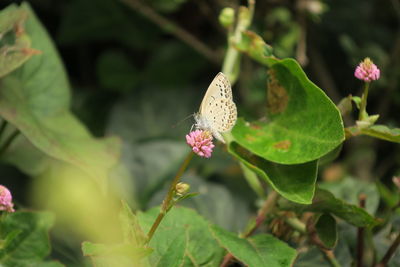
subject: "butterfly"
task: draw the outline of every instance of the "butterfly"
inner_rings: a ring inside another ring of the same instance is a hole
[[[235,103],[233,101],[231,85],[227,77],[220,71],[215,77],[209,86],[203,99],[200,106],[199,112],[194,115],[196,121],[195,125],[196,129],[200,129],[205,131],[209,131],[215,138],[223,143],[225,143],[221,133],[227,132],[231,130],[235,124],[237,119],[237,111]]]

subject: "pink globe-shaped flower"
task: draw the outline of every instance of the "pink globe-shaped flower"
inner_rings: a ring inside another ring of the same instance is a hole
[[[210,158],[212,153],[213,148],[215,147],[212,141],[213,139],[212,135],[210,132],[201,130],[195,130],[186,135],[186,141],[188,145],[192,147],[192,151],[201,157]]]
[[[366,82],[369,82],[380,79],[380,71],[378,67],[369,59],[371,58],[366,58],[356,67],[355,74],[354,72],[355,77]]]
[[[10,191],[5,187],[1,185],[0,186],[0,211],[14,212],[12,200],[12,196]]]

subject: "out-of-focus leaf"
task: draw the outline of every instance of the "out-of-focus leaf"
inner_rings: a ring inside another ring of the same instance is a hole
[[[346,177],[338,182],[324,182],[318,185],[322,188],[329,191],[337,198],[344,200],[350,204],[359,205],[359,198],[360,194],[364,194],[367,196],[365,209],[371,214],[375,214],[376,211],[379,205],[379,195],[378,190],[375,184],[370,182],[364,181],[350,177]]]
[[[243,119],[239,119],[232,131],[235,141],[253,153],[270,161],[285,164],[294,164],[303,163],[317,159],[334,149],[344,141],[343,123],[339,111],[325,93],[310,81],[296,61],[289,59],[279,60],[269,59],[270,64],[268,94],[268,115],[267,120],[247,123]]]
[[[236,258],[238,259],[247,266],[268,266],[277,267],[292,266],[297,255],[296,250],[290,247],[285,243],[268,234],[259,234],[246,239],[240,238],[235,234],[216,226],[210,226],[214,236],[223,247]]]
[[[68,110],[70,99],[69,87],[64,68],[49,36],[27,3],[20,7],[28,13],[28,18],[26,22],[26,31],[34,43],[36,48],[47,52],[34,57],[20,68],[0,81],[2,88],[0,102],[0,114],[20,130],[25,137],[36,147],[47,155],[74,165],[86,172],[91,176],[99,181],[104,182],[110,169],[117,162],[119,141],[114,138],[107,139],[103,141],[94,139],[87,130]],[[22,164],[21,159],[14,156],[8,157],[6,153],[6,160],[17,165]]]
[[[318,219],[315,225],[315,228],[319,238],[322,242],[326,248],[331,248],[335,247],[338,239],[337,226],[335,218],[333,217],[329,214],[322,214]]]
[[[50,249],[48,233],[54,222],[54,217],[52,214],[43,212],[15,212],[4,217],[0,223],[1,231],[0,235],[2,240],[11,233],[18,231],[13,238],[0,249],[0,265],[5,266],[50,266],[59,267],[64,265],[57,262],[47,262],[43,260],[50,254]]]
[[[337,105],[338,108],[342,116],[344,116],[348,114],[352,111],[352,98],[354,98],[350,95],[346,97],[340,100],[340,101]]]
[[[134,215],[132,211],[126,202],[122,201],[122,209],[120,213],[120,219],[121,225],[123,232],[124,237],[124,241],[130,243],[135,244],[138,246],[144,245],[147,240],[147,238],[140,226],[137,218],[136,215]]]
[[[82,247],[83,255],[91,257],[92,261],[95,266],[109,267],[140,266],[149,266],[141,259],[147,256],[152,252],[152,248],[136,247],[131,244],[109,245],[101,244],[97,244],[89,242],[83,242]]]
[[[131,91],[138,82],[138,72],[132,63],[127,56],[123,53],[119,51],[107,51],[100,55],[97,64],[97,75],[101,86],[106,89],[124,93]]]
[[[31,48],[31,41],[29,35],[25,33],[24,23],[28,14],[25,9],[13,4],[0,11],[0,77],[3,77],[20,66],[30,58],[34,54],[39,52]]]
[[[286,201],[280,201],[279,204],[280,208],[284,210],[291,210],[296,212],[301,213],[308,211],[322,213],[330,213],[338,217],[355,226],[360,227],[373,227],[380,223],[379,221],[373,217],[363,209],[355,205],[349,204],[340,199],[334,197],[334,195],[328,191],[321,189],[317,189],[312,204],[308,205],[297,204]]]
[[[400,128],[390,128],[385,125],[373,125],[369,127],[361,129],[361,133],[377,138],[388,141],[398,143],[400,143]]]
[[[379,181],[376,182],[376,187],[379,192],[379,194],[383,201],[390,207],[394,207],[400,200],[400,196],[397,191],[392,191],[385,185]]]
[[[244,164],[267,182],[279,193],[286,198],[294,202],[306,204],[311,203],[314,195],[316,178],[317,178],[317,161],[313,161],[301,164],[289,165],[279,164],[265,160],[264,158],[251,154],[235,142],[231,142],[229,146],[229,152]]]
[[[173,207],[167,214],[162,221],[149,244],[154,250],[150,257],[151,266],[217,266],[220,262],[223,256],[224,251],[219,246],[212,236],[208,228],[209,223],[200,216],[194,211],[190,209],[181,207]],[[148,232],[158,214],[160,208],[156,207],[144,213],[138,214],[139,221],[145,232]]]

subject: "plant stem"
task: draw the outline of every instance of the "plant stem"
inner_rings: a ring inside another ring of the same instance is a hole
[[[361,267],[363,266],[363,262],[364,244],[364,234],[365,228],[363,227],[359,227],[357,233],[357,261],[356,265],[357,267]],[[365,208],[366,200],[367,196],[364,194],[360,194],[359,197],[359,205],[361,208]]]
[[[264,202],[263,206],[261,208],[258,212],[255,225],[245,233],[245,234],[241,237],[246,238],[253,234],[262,224],[265,220],[266,219],[266,215],[272,211],[275,208],[277,200],[278,200],[279,196],[277,192],[273,190],[268,196]],[[220,266],[221,267],[227,267],[233,258],[233,256],[231,253],[227,253],[224,257],[223,261]]]
[[[11,144],[15,138],[19,135],[20,131],[17,129],[15,129],[10,136],[9,135],[3,144],[0,148],[0,157],[2,156]]]
[[[215,52],[202,42],[190,33],[171,21],[157,13],[157,12],[150,7],[146,5],[139,0],[120,0],[133,9],[137,10],[139,12],[144,16],[157,25],[190,46],[199,53],[201,54],[210,61],[216,64],[220,64],[220,55]]]
[[[322,251],[325,257],[331,265],[333,267],[341,267],[340,263],[337,260],[332,250],[328,250],[324,249],[321,248],[320,250]]]
[[[382,267],[387,266],[387,265],[389,261],[392,257],[396,251],[400,244],[400,232],[398,235],[380,262],[376,265],[374,266],[378,267]]]
[[[248,0],[248,8],[244,7],[243,6],[239,8],[238,20],[233,34],[228,35],[228,48],[224,60],[222,68],[222,72],[227,75],[231,83],[234,84],[237,78],[237,74],[235,70],[239,63],[240,59],[240,54],[238,50],[233,46],[241,41],[241,35],[250,25],[253,17],[255,5],[255,0]]]
[[[182,164],[170,185],[169,190],[166,196],[163,201],[162,206],[159,213],[150,230],[147,235],[148,237],[147,243],[148,241],[149,243],[159,225],[166,214],[169,211],[171,202],[174,196],[175,188],[181,177],[186,169],[194,154],[191,150],[189,153]]]
[[[295,217],[288,217],[290,218],[285,218],[285,222],[291,227],[295,230],[303,234],[305,234],[307,233],[306,229],[306,225],[297,218]]]
[[[360,121],[365,119],[369,116],[368,115],[366,111],[367,101],[369,88],[370,84],[369,82],[365,82],[364,91],[362,95],[362,96],[359,113],[359,119]]]

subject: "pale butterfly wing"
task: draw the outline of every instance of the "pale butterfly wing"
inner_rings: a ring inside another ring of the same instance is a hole
[[[224,143],[224,141],[220,133],[227,132],[232,129],[236,122],[237,116],[236,104],[233,102],[231,85],[228,79],[222,72],[218,73],[209,86],[201,104],[199,113],[196,119],[197,121],[196,126],[202,129],[211,131],[215,138]]]

